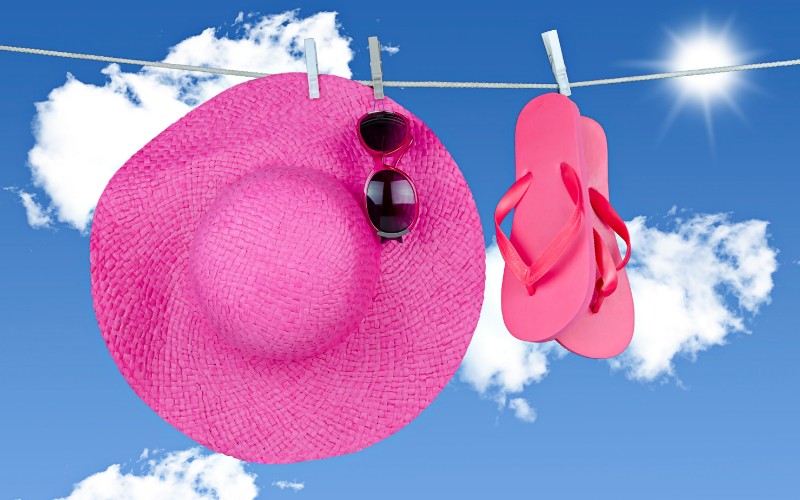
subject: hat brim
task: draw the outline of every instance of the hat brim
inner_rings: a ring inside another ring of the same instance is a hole
[[[285,363],[247,356],[224,342],[204,316],[190,285],[189,252],[198,223],[221,189],[256,169],[291,164],[335,175],[354,196],[360,196],[373,162],[358,141],[356,121],[373,106],[372,90],[351,80],[325,75],[320,77],[321,99],[309,100],[305,73],[289,73],[253,80],[229,89],[187,114],[140,150],[114,175],[98,203],[93,220],[90,245],[92,292],[100,329],[115,362],[134,391],[164,419],[196,441],[216,451],[252,462],[285,463],[330,457],[358,451],[396,432],[419,414],[435,398],[457,370],[476,326],[483,298],[485,255],[481,225],[472,195],[459,169],[435,135],[417,118],[387,98],[385,107],[408,117],[415,140],[401,167],[415,182],[420,205],[418,223],[402,243],[384,244],[375,298],[367,315],[346,341],[316,357]]]

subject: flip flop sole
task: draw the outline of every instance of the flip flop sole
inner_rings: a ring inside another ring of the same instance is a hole
[[[568,220],[576,207],[566,190],[561,172],[562,162],[570,165],[580,178],[583,201],[583,217],[577,234],[556,263],[535,285],[535,293],[531,295],[524,284],[518,280],[507,265],[505,270],[502,289],[502,311],[505,324],[511,334],[521,340],[539,342],[551,340],[571,323],[579,313],[588,307],[593,291],[595,271],[591,226],[588,216],[588,184],[584,173],[583,144],[578,107],[566,97],[553,92],[539,96],[528,103],[519,115],[516,128],[516,178],[520,179],[530,171],[533,182],[515,209],[510,240],[524,261],[530,264],[538,258]]]
[[[572,324],[559,334],[556,340],[567,349],[574,353],[587,357],[600,359],[613,357],[623,352],[631,342],[634,328],[634,308],[632,294],[627,274],[624,268],[617,271],[618,283],[615,291],[605,298],[598,312],[594,314],[588,306],[583,310]],[[609,200],[608,171],[608,152],[606,136],[601,126],[591,118],[581,117],[581,125],[584,144],[586,175],[589,187],[594,188]],[[614,231],[604,222],[597,215],[590,207],[590,219],[594,228],[602,238],[616,264],[622,260]]]

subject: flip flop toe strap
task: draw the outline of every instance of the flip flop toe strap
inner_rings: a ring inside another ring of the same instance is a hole
[[[619,270],[626,266],[631,256],[631,245],[629,232],[625,223],[613,207],[608,199],[595,189],[590,187],[589,190],[589,197],[592,208],[601,220],[614,230],[615,233],[621,237],[626,244],[626,253],[623,259],[615,268]]]
[[[618,273],[612,256],[604,241],[597,231],[593,229],[595,256],[598,271],[600,276],[596,281],[595,287],[596,291],[595,297],[591,305],[591,309],[593,313],[598,313],[605,298],[610,295],[616,290],[618,282]]]
[[[613,257],[604,240],[595,229],[593,229],[595,248],[595,255],[598,271],[600,275],[596,282],[596,294],[591,306],[592,312],[597,313],[606,297],[612,294],[616,289],[618,281],[617,272],[627,265],[631,256],[631,249],[630,236],[627,227],[607,198],[594,188],[589,188],[590,204],[600,220],[606,224],[626,242],[626,253],[619,264],[615,264]]]
[[[536,260],[530,265],[526,264],[515,247],[502,231],[500,225],[510,211],[518,205],[532,184],[533,178],[532,174],[528,172],[515,182],[503,196],[497,206],[495,213],[495,229],[499,249],[507,265],[517,279],[526,286],[527,291],[532,296],[535,292],[537,281],[548,272],[563,255],[579,231],[584,215],[582,189],[579,177],[573,168],[566,163],[561,163],[562,182],[575,207],[568,220]],[[533,230],[536,228],[523,228],[523,230]]]

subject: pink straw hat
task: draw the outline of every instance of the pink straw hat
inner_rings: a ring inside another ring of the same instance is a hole
[[[321,99],[309,100],[305,73],[269,76],[233,87],[190,112],[135,154],[111,179],[96,208],[91,235],[91,271],[93,299],[101,333],[120,371],[138,395],[164,419],[195,440],[216,451],[252,462],[285,463],[330,457],[358,451],[398,431],[429,405],[457,370],[477,323],[484,291],[484,241],[477,210],[467,184],[445,148],[421,121],[387,98],[385,108],[407,116],[415,141],[400,165],[414,181],[419,201],[419,220],[402,242],[380,243],[362,208],[363,188],[374,163],[359,142],[356,126],[360,117],[374,106],[371,89],[344,78],[321,76]]]

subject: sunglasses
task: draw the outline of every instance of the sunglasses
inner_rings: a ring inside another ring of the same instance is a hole
[[[417,219],[419,211],[415,186],[407,174],[396,167],[400,159],[409,149],[413,141],[408,121],[403,115],[389,111],[374,111],[365,115],[359,120],[358,133],[362,145],[372,156],[375,166],[365,185],[365,207],[371,225],[383,241],[390,240],[402,241],[402,237],[410,231]],[[393,162],[386,161],[389,156],[395,157]]]

